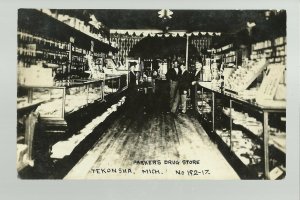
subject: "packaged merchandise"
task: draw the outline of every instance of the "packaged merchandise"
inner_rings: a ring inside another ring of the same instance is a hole
[[[225,80],[225,88],[232,91],[238,92],[238,93],[243,91],[247,89],[254,80],[260,75],[267,65],[267,63],[266,59],[262,59],[256,62],[252,61],[251,61],[245,66],[244,67],[240,66],[231,74],[227,80]]]

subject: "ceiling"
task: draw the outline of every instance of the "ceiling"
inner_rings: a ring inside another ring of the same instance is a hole
[[[247,21],[252,21],[259,23],[265,21],[265,10],[172,10],[173,12],[172,19],[163,22],[161,18],[158,17],[158,10],[88,10],[87,12],[95,14],[96,18],[109,28],[112,29],[162,29],[168,25],[169,30],[177,30],[200,31],[221,32],[226,33],[238,31],[246,27]]]
[[[265,10],[173,10],[172,19],[165,21],[158,17],[158,10],[134,10],[118,9],[120,10],[112,9],[79,9],[75,10],[58,10],[60,12],[75,16],[85,21],[89,20],[90,14],[94,14],[99,21],[100,21],[106,26],[111,29],[164,29],[167,25],[170,30],[204,31],[209,32],[217,32],[230,33],[238,31],[245,28],[247,21],[255,22],[257,24],[261,23],[265,21]]]
[[[165,30],[165,27],[169,27],[168,30],[184,30],[188,32],[196,31],[205,32],[221,32],[223,37],[234,37],[240,33],[247,32],[247,22],[255,22],[256,26],[254,27],[253,36],[255,36],[257,41],[261,41],[272,36],[272,38],[286,34],[286,12],[281,10],[280,12],[276,11],[267,11],[271,14],[268,21],[266,18],[266,14],[267,10],[172,10],[173,12],[172,18],[168,20],[163,20],[159,17],[158,10],[134,10],[118,9],[120,10],[112,9],[85,9],[67,10],[63,10],[58,10],[59,13],[62,13],[79,18],[87,23],[90,19],[91,14],[94,14],[98,21],[102,22],[108,29],[152,29]]]

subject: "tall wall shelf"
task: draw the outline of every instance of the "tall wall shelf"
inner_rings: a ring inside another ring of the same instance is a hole
[[[17,155],[23,155],[27,148],[29,148],[30,162],[36,158],[38,165],[46,166],[49,162],[49,148],[56,142],[67,138],[74,134],[89,122],[94,117],[98,115],[114,103],[120,96],[125,94],[127,86],[127,72],[122,72],[115,76],[104,76],[103,78],[89,80],[85,72],[88,68],[86,55],[92,54],[93,58],[102,59],[108,54],[117,52],[116,48],[63,22],[36,9],[18,9],[18,68],[19,72],[18,81],[17,109],[18,117],[17,143],[18,151],[22,151]],[[34,71],[35,77],[29,78],[23,75]],[[26,163],[22,163],[22,157],[18,157],[21,164],[18,170],[22,170]],[[40,134],[33,135],[37,128]],[[54,80],[53,71],[57,75]],[[38,80],[40,81],[32,81],[32,79]],[[52,71],[52,80],[50,77]]]
[[[213,57],[211,58],[218,60],[223,63],[227,65],[231,63],[235,65],[237,65],[237,51],[235,49],[235,44],[233,43],[229,43],[231,44],[225,45],[216,49],[214,49],[213,53]]]
[[[87,63],[86,55],[91,54],[98,58],[101,55],[103,59],[109,52],[116,53],[117,49],[108,44],[105,43],[61,21],[38,10],[32,9],[20,9],[18,13],[18,60],[24,62],[26,67],[36,64],[37,61],[44,61],[48,63],[57,65],[56,68],[56,73],[58,73],[58,78],[63,79],[75,74],[77,77],[88,76],[84,73],[87,69],[86,63]],[[33,20],[36,23],[32,23]]]
[[[118,50],[117,49],[108,44],[105,43],[86,34],[60,21],[38,10],[32,9],[18,9],[18,28],[21,29],[30,30],[32,33],[44,36],[45,37],[54,38],[61,41],[66,42],[70,42],[70,37],[74,37],[75,41],[74,45],[81,48],[86,49],[91,49],[91,41],[95,42],[94,43],[94,52],[104,52],[108,53],[110,51],[114,52]],[[60,34],[63,32],[65,34]]]
[[[251,57],[254,59],[262,57],[266,57],[270,63],[281,63],[285,64],[286,60],[286,37],[285,37],[281,36],[283,37],[278,37],[274,39],[267,40],[255,43],[251,45],[251,51],[252,49]]]

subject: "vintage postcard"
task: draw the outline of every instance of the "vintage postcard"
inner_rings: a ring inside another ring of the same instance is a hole
[[[19,8],[18,13],[17,36],[17,157],[16,166],[19,179],[110,179],[205,180],[278,180],[286,177],[286,100],[287,14],[285,9],[243,10],[125,9],[73,9]]]

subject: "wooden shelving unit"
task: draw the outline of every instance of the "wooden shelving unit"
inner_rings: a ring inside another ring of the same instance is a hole
[[[259,58],[265,56],[270,63],[281,63],[285,64],[286,60],[286,37],[277,37],[277,38],[270,40],[268,40],[261,42],[256,43],[251,45],[252,53],[252,55],[251,55],[253,59]]]

